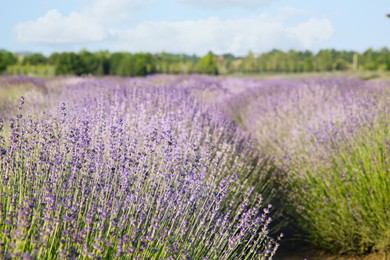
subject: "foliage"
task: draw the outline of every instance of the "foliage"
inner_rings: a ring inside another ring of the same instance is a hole
[[[3,73],[7,68],[7,66],[12,65],[17,63],[17,58],[13,53],[1,50],[0,51],[0,73]]]
[[[193,56],[185,55],[176,55],[163,52],[155,55],[156,59],[156,72],[164,74],[175,74],[192,73],[196,73],[196,65],[200,59],[194,55]]]
[[[218,75],[218,68],[215,56],[212,52],[208,52],[208,54],[207,54],[200,59],[199,62],[197,71],[202,74],[217,75]]]
[[[20,55],[18,63],[16,55],[4,51],[0,52],[0,71],[4,71],[12,65],[27,66],[20,70],[24,75],[39,74],[29,72],[29,67],[33,70],[38,66],[55,66],[56,75],[110,75],[133,76],[144,76],[157,73],[162,74],[191,74],[196,73],[213,75],[224,74],[247,73],[251,74],[272,72],[273,73],[291,73],[337,71],[390,71],[390,52],[387,47],[379,50],[369,49],[362,53],[350,51],[337,51],[333,49],[324,49],[315,54],[309,51],[300,51],[290,50],[286,52],[276,49],[266,53],[258,54],[250,52],[244,57],[237,57],[231,54],[214,55],[210,52],[201,58],[195,55],[160,53],[155,54],[145,53],[136,53],[99,51],[93,53],[83,49],[77,53],[70,52],[58,53],[53,53],[47,58],[40,53],[24,54]],[[14,66],[11,74],[15,71]]]
[[[58,75],[81,75],[84,70],[82,60],[80,56],[74,53],[68,52],[66,52],[59,55],[58,56],[55,61],[55,74]]]
[[[143,76],[152,74],[156,71],[154,58],[151,54],[145,53],[138,53],[136,54],[123,54],[120,58],[116,70],[112,72],[112,74],[122,76]]]
[[[22,65],[43,65],[47,63],[47,59],[43,54],[39,53],[35,53],[27,55],[23,58]]]

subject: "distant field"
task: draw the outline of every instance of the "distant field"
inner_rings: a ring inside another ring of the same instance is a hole
[[[240,74],[232,75],[232,77],[241,77],[248,78],[265,79],[275,78],[292,79],[318,78],[353,78],[365,81],[370,80],[390,80],[390,72],[386,71],[359,71],[355,72],[351,71],[337,71],[333,72],[320,72],[298,73],[266,73],[249,75],[247,74]]]
[[[17,77],[0,78],[0,194],[0,258],[103,258],[180,259],[188,257],[195,259],[285,259],[290,251],[299,258],[314,259],[319,256],[331,259],[374,256],[380,258],[390,254],[390,73],[361,72],[357,73],[327,73],[240,75],[222,77],[158,75],[140,78],[69,77],[44,79]]]

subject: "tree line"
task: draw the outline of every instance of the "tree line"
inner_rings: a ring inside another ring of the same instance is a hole
[[[241,73],[252,74],[272,72],[297,73],[306,72],[341,71],[390,71],[390,52],[388,48],[383,48],[378,50],[369,49],[360,53],[352,51],[339,51],[332,49],[321,50],[316,53],[308,51],[299,51],[291,50],[286,52],[279,50],[274,50],[260,54],[249,53],[243,57],[238,57],[231,54],[217,55],[210,52],[203,56],[163,53],[152,54],[148,53],[135,53],[119,52],[111,53],[107,51],[90,52],[85,49],[77,53],[72,52],[52,53],[49,57],[39,53],[19,54],[0,50],[0,74],[19,75],[17,74],[43,76],[66,75],[93,75],[142,76],[154,74],[190,74],[195,73],[215,75],[220,74],[234,74]]]

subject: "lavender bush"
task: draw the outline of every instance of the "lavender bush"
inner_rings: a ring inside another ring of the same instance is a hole
[[[295,168],[291,170],[288,186],[290,191],[291,205],[290,209],[311,242],[333,252],[362,254],[375,251],[388,252],[390,248],[390,209],[389,205],[390,199],[390,155],[390,116],[382,112],[378,116],[377,120],[364,129],[355,130],[346,140],[337,142],[337,146],[329,152],[326,164],[320,162],[314,167],[301,161],[296,167],[301,166],[301,170]],[[298,186],[300,192],[298,196]]]
[[[259,149],[273,156],[278,165],[288,174],[279,176],[276,181],[280,189],[280,194],[285,194],[286,207],[309,242],[333,252],[361,254],[378,250],[384,252],[390,250],[390,214],[390,184],[389,153],[390,91],[388,82],[364,82],[348,79],[293,80],[292,81],[274,80],[259,82],[257,87],[251,88],[230,99],[229,103],[240,109],[233,112],[240,118],[239,123],[255,135]]]
[[[1,173],[0,194],[0,256],[4,258],[67,258],[182,259],[234,259],[271,259],[278,247],[277,241],[269,236],[268,229],[271,219],[269,215],[271,208],[257,192],[268,194],[267,178],[275,169],[253,149],[249,138],[233,125],[215,107],[202,104],[192,97],[188,88],[170,87],[162,83],[159,87],[150,79],[110,79],[102,80],[87,79],[74,82],[68,80],[51,82],[58,91],[49,91],[46,110],[32,113],[23,112],[25,99],[21,98],[16,117],[10,121],[1,121],[0,130],[8,129],[0,137],[0,169]]]

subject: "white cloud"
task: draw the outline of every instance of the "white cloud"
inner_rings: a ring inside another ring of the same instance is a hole
[[[102,23],[113,23],[125,21],[130,19],[134,17],[137,12],[145,7],[153,1],[151,0],[142,0],[144,1],[138,0],[92,0],[89,6],[85,9],[84,13]]]
[[[310,49],[314,45],[321,42],[326,41],[333,34],[333,30],[332,25],[330,21],[326,19],[311,18],[307,21],[299,24],[290,30],[293,36],[300,40],[302,47]]]
[[[74,11],[67,16],[62,14],[56,9],[50,10],[44,15],[36,20],[18,23],[15,27],[16,37],[17,41],[21,43],[38,43],[53,44],[76,43],[99,42],[104,40],[110,35],[107,33],[113,29],[104,28],[109,24],[121,22],[131,19],[135,13],[154,1],[155,0],[88,0],[87,4],[82,12]]]
[[[197,7],[209,9],[222,9],[230,7],[255,8],[256,8],[264,6],[272,2],[278,1],[276,0],[175,0],[179,3],[185,4]]]
[[[292,49],[315,49],[318,45],[332,37],[333,29],[331,22],[324,18],[309,18],[304,10],[289,8],[281,9],[276,16],[271,16],[265,13],[255,16],[223,20],[217,17],[211,17],[204,19],[169,22],[165,21],[143,21],[125,30],[110,23],[130,19],[132,12],[141,6],[140,0],[88,0],[90,5],[89,11],[72,12],[68,15],[63,15],[57,10],[50,10],[43,16],[34,21],[23,22],[16,25],[15,30],[18,42],[25,43],[42,43],[60,47],[64,44],[71,44],[72,48],[98,46],[104,49],[130,51],[134,52],[139,51],[158,52],[162,51],[203,55],[210,50],[216,53],[230,53],[244,55],[250,50],[257,53],[268,51],[274,48],[285,50]],[[266,1],[253,1],[248,0],[239,2],[247,5]],[[146,0],[142,3],[150,3],[156,0]],[[299,21],[293,18],[297,15],[301,17]],[[237,3],[240,1],[230,0],[229,3]],[[212,1],[217,4],[223,1]],[[96,43],[93,45],[86,45],[89,43]]]
[[[15,26],[16,38],[18,42],[25,43],[36,43],[55,44],[72,43],[95,42],[103,41],[107,35],[103,27],[91,19],[77,12],[72,12],[67,16],[62,15],[58,10],[53,9],[48,11],[45,15],[39,18],[35,21],[30,21],[19,23]]]
[[[276,18],[263,14],[254,17],[224,20],[216,17],[205,19],[174,22],[145,22],[125,31],[117,32],[117,47],[121,50],[158,52],[159,51],[193,53],[202,55],[211,50],[217,53],[224,53],[228,52],[236,54],[245,54],[250,50],[256,52],[263,52],[275,48],[284,50],[291,49],[312,49],[318,44],[329,39],[333,33],[333,28],[331,22],[326,19],[311,18],[301,23],[291,26],[287,26],[282,18]]]

